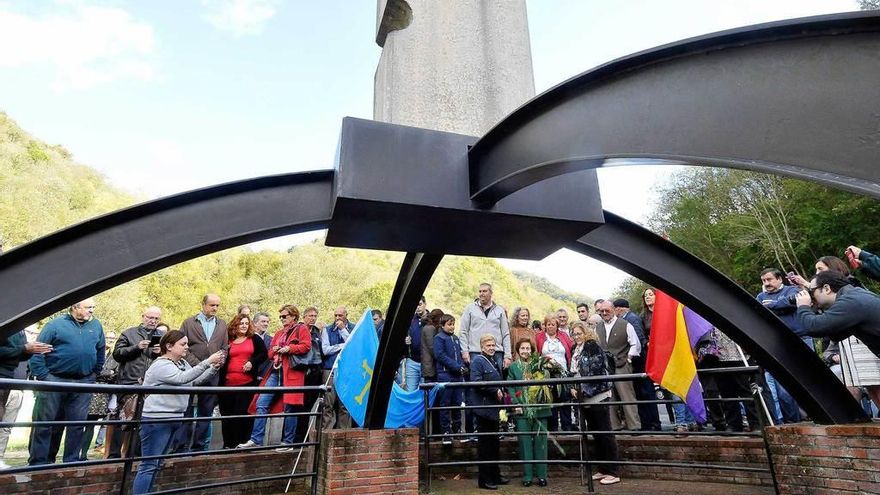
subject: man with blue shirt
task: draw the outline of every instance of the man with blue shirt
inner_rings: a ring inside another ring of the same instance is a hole
[[[55,318],[45,325],[36,340],[52,347],[52,352],[33,355],[30,359],[30,368],[32,376],[41,381],[76,383],[93,383],[103,367],[105,359],[105,339],[102,325],[93,316],[95,308],[94,300],[90,298],[70,307],[68,314]],[[58,392],[37,392],[33,413],[33,421],[53,421],[61,415],[68,421],[85,421],[92,393]],[[52,432],[52,427],[34,427],[31,434],[29,465],[54,463],[49,457]],[[84,426],[67,426],[65,436],[63,462],[77,462],[79,458]]]
[[[228,338],[226,322],[217,316],[221,301],[219,296],[215,294],[206,294],[202,299],[202,310],[192,317],[188,318],[181,324],[180,331],[188,338],[189,353],[184,358],[194,367],[218,351],[228,349]],[[198,421],[195,426],[194,435],[192,422],[188,422],[180,431],[183,436],[178,438],[179,444],[175,447],[175,451],[200,451],[207,450],[210,440],[209,421]],[[201,394],[197,396],[196,417],[211,417],[217,402],[217,394]],[[202,386],[217,386],[219,382],[219,375],[215,374],[209,381],[205,382]]]
[[[764,290],[755,297],[762,305],[771,311],[778,317],[794,332],[799,335],[803,334],[802,324],[797,320],[796,313],[797,309],[795,298],[800,289],[796,286],[785,286],[782,272],[775,268],[766,268],[761,273],[761,282]],[[801,417],[799,407],[793,398],[782,385],[777,382],[769,373],[765,372],[765,378],[781,414],[781,420],[786,423],[792,423],[801,421]],[[805,344],[812,350],[813,346],[811,337],[801,337]]]
[[[329,383],[334,364],[339,352],[343,349],[350,334],[354,328],[354,324],[347,320],[347,309],[343,306],[339,306],[334,313],[334,322],[326,326],[321,333],[322,349],[324,358],[323,363],[323,383]],[[335,428],[351,428],[351,417],[343,404],[338,400],[335,390],[331,389],[325,395],[325,401],[323,413],[323,424],[325,429],[329,430]]]

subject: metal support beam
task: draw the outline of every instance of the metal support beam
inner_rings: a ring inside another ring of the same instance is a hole
[[[381,337],[372,379],[365,420],[365,427],[372,429],[383,429],[395,373],[404,354],[405,348],[404,340],[407,334],[415,309],[443,256],[420,253],[407,253],[398,276],[391,298],[386,316],[385,328]]]
[[[613,165],[671,163],[727,167],[789,176],[880,198],[876,161],[880,153],[880,97],[876,83],[880,68],[880,11],[839,14],[784,21],[740,28],[681,41],[620,58],[561,83],[517,109],[474,144],[469,153],[471,199],[481,207],[489,207],[508,195],[531,184],[569,172]]]
[[[660,289],[695,311],[730,336],[774,375],[817,423],[847,423],[869,421],[864,412],[842,384],[784,323],[731,280],[693,255],[642,227],[605,210],[606,223],[567,247],[618,268]]]
[[[214,186],[148,202],[85,221],[9,251],[0,257],[0,287],[4,288],[0,301],[0,338],[84,298],[160,269],[220,250],[272,237],[326,228],[331,215],[333,170],[264,177]]]

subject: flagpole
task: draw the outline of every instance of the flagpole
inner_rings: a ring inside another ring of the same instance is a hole
[[[771,426],[775,425],[773,416],[771,416],[763,395],[763,390],[757,382],[753,385],[758,388],[758,394],[757,394],[760,399],[760,403],[769,423]],[[744,366],[748,367],[749,365],[744,353],[739,345],[735,341],[734,343],[736,347]]]

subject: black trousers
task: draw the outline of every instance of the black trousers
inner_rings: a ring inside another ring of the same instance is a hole
[[[253,417],[237,419],[223,419],[221,425],[224,448],[235,448],[237,445],[245,443],[250,437],[253,427],[254,421]],[[218,394],[218,403],[221,416],[228,416],[247,415],[247,412],[253,398],[254,394],[249,392],[240,392],[229,394]]]
[[[478,457],[479,461],[495,460],[497,461],[499,457],[499,439],[497,435],[490,436],[479,436],[477,445]],[[496,484],[500,479],[500,469],[497,462],[492,464],[479,464],[479,484]],[[480,433],[498,433],[499,419],[490,419],[474,414],[477,428]]]
[[[746,374],[720,374],[715,377],[721,397],[725,398],[752,397],[750,377]],[[735,431],[743,431],[742,415],[739,402],[723,402],[721,405],[728,427]],[[758,430],[760,423],[758,418],[759,410],[754,401],[743,401],[742,403],[745,407],[748,424],[754,430]],[[720,362],[721,367],[730,368],[743,367],[742,362],[730,361]]]
[[[610,412],[609,407],[600,405],[593,405],[588,407],[582,405],[582,416],[587,430],[598,431],[611,431]],[[614,436],[609,434],[593,434],[594,442],[596,449],[596,459],[606,461],[619,461],[619,456],[618,446]],[[602,464],[596,466],[596,471],[606,474],[618,476],[619,472],[619,468],[617,464]]]
[[[659,431],[661,428],[660,416],[657,404],[651,404],[639,403],[637,407],[642,429],[646,431]],[[638,400],[657,400],[654,384],[650,379],[644,378],[633,380],[634,392]],[[640,356],[633,358],[633,373],[640,373],[645,372],[645,359]]]

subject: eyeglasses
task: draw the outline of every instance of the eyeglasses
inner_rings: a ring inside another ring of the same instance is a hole
[[[282,321],[291,316],[292,315],[287,314],[283,314],[279,316],[279,319],[282,320]]]

